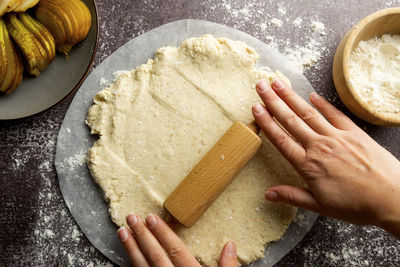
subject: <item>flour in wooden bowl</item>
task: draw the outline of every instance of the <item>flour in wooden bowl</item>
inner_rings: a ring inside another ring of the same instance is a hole
[[[371,110],[375,113],[391,116],[395,114],[400,117],[400,35],[383,34],[381,37],[376,37],[366,41],[360,41],[356,47],[351,53],[349,63],[349,82],[353,88],[355,93],[362,102]]]

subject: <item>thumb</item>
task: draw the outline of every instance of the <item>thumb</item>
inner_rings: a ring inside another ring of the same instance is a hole
[[[227,242],[229,243],[226,243],[222,250],[219,262],[219,267],[236,267],[238,266],[236,249],[236,245],[232,242]]]
[[[314,196],[311,191],[305,189],[287,185],[278,185],[280,186],[275,186],[268,189],[265,194],[266,199],[273,202],[280,202],[295,206],[309,210],[319,213],[323,213],[323,208]]]

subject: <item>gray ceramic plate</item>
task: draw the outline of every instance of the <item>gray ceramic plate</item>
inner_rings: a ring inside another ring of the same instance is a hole
[[[96,52],[98,40],[98,18],[96,4],[94,0],[82,0],[88,7],[92,15],[92,25],[89,33],[86,39],[72,49],[67,61],[64,55],[58,54],[49,67],[37,77],[25,75],[21,84],[11,95],[0,95],[0,120],[9,120],[22,118],[36,114],[46,110],[60,102],[78,89],[86,77],[92,64]]]

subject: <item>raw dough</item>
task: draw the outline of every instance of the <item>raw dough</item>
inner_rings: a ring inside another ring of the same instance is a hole
[[[88,165],[93,177],[103,190],[110,207],[109,211],[114,222],[120,226],[126,225],[125,216],[132,211],[143,217],[150,213],[163,216],[163,201],[232,124],[236,119],[248,124],[252,119],[251,106],[259,100],[255,90],[255,83],[261,79],[285,78],[282,74],[254,68],[259,55],[244,43],[223,38],[217,39],[210,35],[205,35],[200,38],[191,38],[184,41],[180,47],[163,47],[156,52],[155,57],[131,72],[124,74],[108,88],[98,93],[88,115],[87,122],[93,133],[101,136],[88,153]],[[262,257],[267,243],[277,240],[283,235],[296,213],[295,207],[267,202],[264,198],[264,192],[268,187],[279,184],[302,185],[302,181],[296,172],[263,135],[263,146],[255,156],[195,225],[191,229],[179,228],[177,233],[201,263],[208,266],[217,266],[220,252],[225,242],[231,240],[237,242],[239,262],[246,264]]]

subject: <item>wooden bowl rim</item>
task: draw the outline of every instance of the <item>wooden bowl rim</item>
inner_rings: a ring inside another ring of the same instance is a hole
[[[397,14],[400,16],[400,7],[396,8],[389,8],[377,11],[367,16],[361,20],[351,29],[346,41],[346,43],[343,52],[342,65],[345,82],[348,89],[350,93],[357,102],[362,108],[375,117],[383,121],[388,122],[392,124],[400,124],[400,115],[395,118],[392,117],[388,118],[385,113],[381,113],[373,111],[370,106],[365,103],[355,91],[355,90],[349,81],[350,76],[349,71],[349,63],[350,55],[352,51],[353,44],[355,43],[355,40],[368,24],[382,17],[390,15]]]

